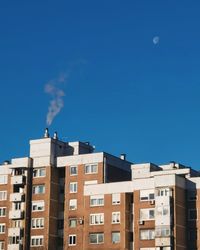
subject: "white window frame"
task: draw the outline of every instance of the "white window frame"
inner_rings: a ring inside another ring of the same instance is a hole
[[[157,206],[156,209],[156,216],[166,216],[170,214],[170,206]]]
[[[76,228],[77,226],[77,218],[69,218],[69,228]],[[72,220],[74,223],[75,224],[72,223],[71,225]]]
[[[0,217],[6,217],[6,207],[0,207]]]
[[[1,240],[0,241],[0,250],[5,250],[5,241]]]
[[[115,193],[113,194],[112,195],[112,205],[119,205],[121,201],[121,194],[119,193]]]
[[[141,229],[140,232],[140,240],[154,240],[155,238],[155,230],[153,229]],[[147,236],[146,238],[142,238],[141,235],[142,232],[146,232]]]
[[[145,209],[140,209],[140,220],[144,221],[149,220],[155,220],[155,209],[153,208],[143,208]],[[152,216],[151,213],[152,211],[153,213],[153,217],[150,216]]]
[[[40,200],[34,200],[36,201],[32,201],[32,212],[38,212],[46,210],[45,209],[45,202],[43,200],[39,201]],[[37,209],[35,210],[33,210],[34,205],[35,206],[37,206]],[[38,207],[43,207],[41,208],[43,209],[38,209]],[[42,206],[41,205],[42,203]]]
[[[70,182],[69,186],[70,185],[69,189],[70,187],[70,193],[77,193],[78,189],[78,183],[76,182]]]
[[[69,210],[76,210],[77,208],[77,199],[70,199],[69,202]]]
[[[84,170],[85,174],[97,174],[98,172],[98,163],[92,163],[90,164],[85,164]]]
[[[0,201],[8,200],[7,199],[7,191],[0,191]],[[2,196],[2,197],[1,198],[1,196]]]
[[[44,227],[44,218],[32,218],[31,223],[31,228],[34,229],[43,229]]]
[[[111,235],[112,243],[115,244],[116,244],[120,243],[121,237],[120,231],[113,231]],[[114,234],[119,234],[119,240],[117,241],[116,242],[113,238]]]
[[[71,246],[75,246],[77,243],[77,235],[75,234],[72,234],[68,235],[68,245]],[[70,243],[70,239],[72,239],[72,243]]]
[[[170,226],[162,226],[160,227],[156,227],[155,232],[155,236],[158,237],[167,237],[171,236],[171,231]]]
[[[114,211],[116,212],[112,212],[112,224],[120,224],[121,218],[120,219],[121,216],[119,211]]]
[[[0,223],[0,234],[5,234],[6,228],[6,224],[4,223]]]
[[[90,198],[90,207],[103,206],[104,206],[104,195],[91,195]]]
[[[39,184],[37,185],[33,185],[33,189],[31,190],[33,190],[33,194],[44,194],[45,192],[45,185],[43,184]],[[41,190],[40,189],[42,186],[42,192],[40,192]]]
[[[92,244],[103,244],[104,242],[104,233],[98,232],[100,233],[90,233],[89,235],[89,243]],[[90,238],[92,235],[96,236],[96,242],[91,242],[91,238]],[[103,239],[103,241],[99,241],[99,237],[100,235]]]
[[[36,247],[43,246],[44,242],[44,236],[42,235],[39,235],[35,236],[31,236],[31,247]],[[35,243],[39,243],[40,244],[35,244]],[[34,241],[36,242],[33,242]]]
[[[140,201],[142,202],[151,201],[149,200],[154,200],[155,198],[155,190],[153,189],[148,189],[144,190],[140,190]]]
[[[33,171],[33,178],[41,178],[46,176],[46,168],[35,168]],[[44,171],[44,175],[41,175],[41,172]]]
[[[8,183],[8,175],[0,175],[0,185],[3,185]]]
[[[90,214],[90,225],[103,225],[104,223],[104,213],[97,213],[93,214]]]
[[[78,175],[78,166],[76,165],[72,165],[74,166],[70,166],[70,176],[74,176]],[[73,174],[72,169],[76,169],[76,171],[75,172],[77,173],[74,173]]]

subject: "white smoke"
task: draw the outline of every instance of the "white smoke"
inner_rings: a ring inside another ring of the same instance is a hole
[[[61,74],[58,79],[55,79],[51,81],[46,84],[44,89],[45,93],[49,94],[52,98],[52,99],[49,104],[48,111],[46,118],[47,127],[48,125],[49,127],[52,123],[57,114],[59,113],[64,106],[64,102],[63,98],[65,95],[64,91],[58,87],[58,85],[65,82],[67,78],[68,74]]]

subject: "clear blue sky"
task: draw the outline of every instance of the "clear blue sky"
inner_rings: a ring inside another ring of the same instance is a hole
[[[174,160],[198,169],[200,165],[200,19],[199,11],[200,1],[174,1],[146,0],[126,1],[112,0],[90,1],[42,0],[30,1],[0,1],[0,82],[1,92],[0,105],[1,109],[0,132],[0,162],[15,157],[20,157],[28,155],[29,149],[29,140],[40,138],[46,125],[46,117],[51,96],[44,91],[45,84],[49,82],[66,93],[63,98],[64,106],[54,120],[50,128],[51,133],[57,130],[61,139],[71,141],[79,140],[92,142],[98,151],[102,150],[116,155],[127,153],[128,159],[134,162],[147,162],[164,163]],[[66,75],[65,82],[58,82],[60,75]],[[153,37],[159,37],[159,41],[153,44]]]

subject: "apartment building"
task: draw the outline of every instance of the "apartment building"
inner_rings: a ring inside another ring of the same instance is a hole
[[[87,142],[64,142],[58,139],[57,132],[51,138],[47,129],[43,138],[30,141],[30,153],[28,157],[11,159],[11,161],[5,161],[0,167],[0,250],[29,250],[64,249],[75,250],[91,250],[96,249],[103,250],[165,250],[200,249],[199,234],[200,225],[198,218],[200,187],[200,176],[198,172],[190,168],[174,162],[164,165],[156,165],[151,163],[139,164],[134,164],[126,160],[124,153],[119,158],[104,152],[94,152],[94,148]]]

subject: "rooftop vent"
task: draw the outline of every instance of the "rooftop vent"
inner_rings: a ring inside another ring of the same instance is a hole
[[[54,132],[53,139],[57,140],[58,139],[58,135],[57,132]]]

